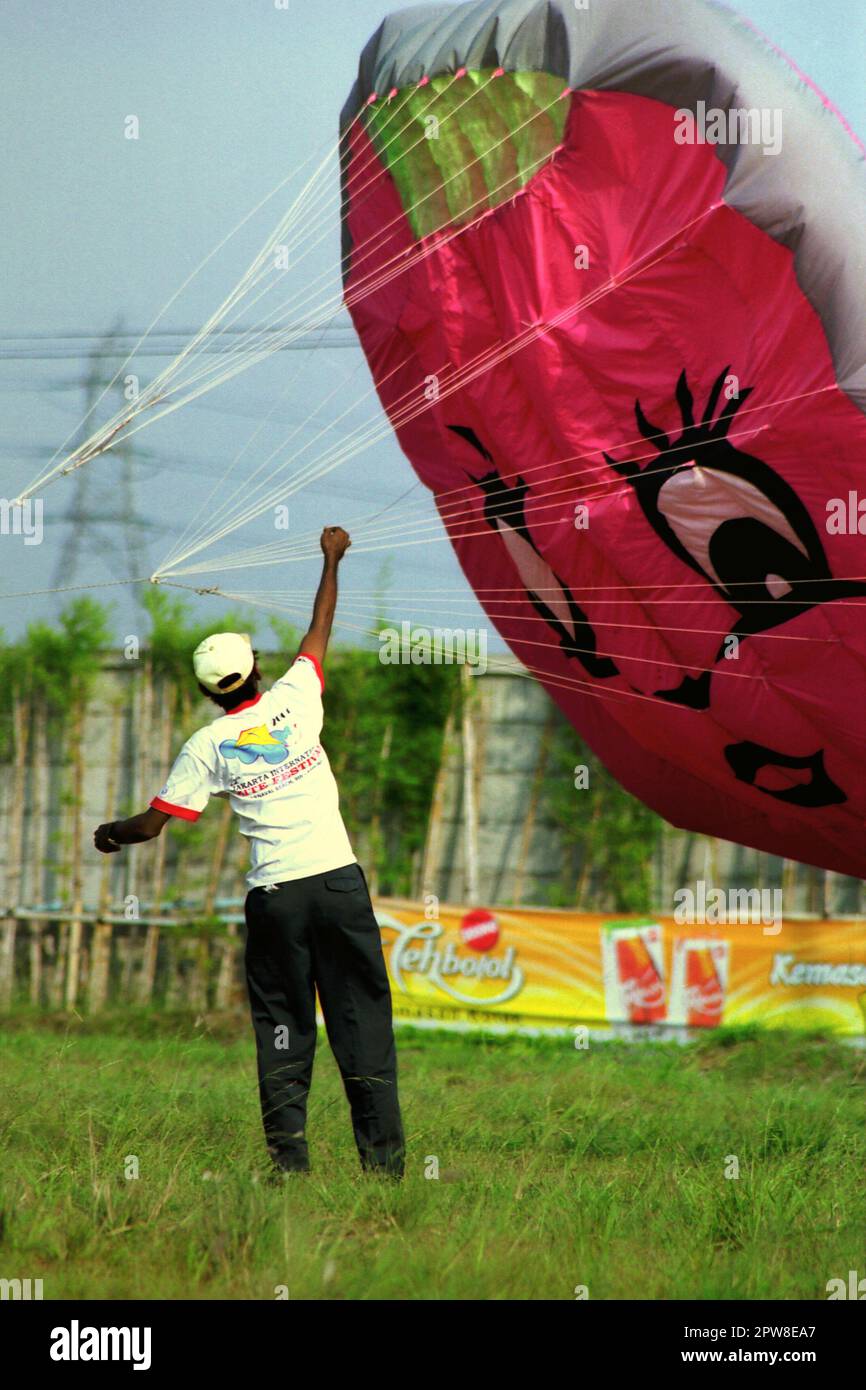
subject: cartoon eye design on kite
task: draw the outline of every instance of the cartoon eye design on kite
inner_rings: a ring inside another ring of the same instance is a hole
[[[577,659],[589,675],[603,679],[619,674],[615,661],[598,653],[598,640],[591,622],[568,588],[558,576],[535,544],[526,519],[525,506],[529,487],[521,477],[512,485],[502,478],[491,455],[470,427],[450,425],[449,429],[472,446],[492,468],[491,472],[472,480],[484,494],[484,520],[499,534],[526,590],[528,600],[559,638],[560,648],[565,656]]]
[[[684,370],[675,387],[684,429],[677,443],[646,419],[639,400],[634,404],[638,429],[658,453],[643,468],[637,460],[617,461],[605,452],[605,460],[632,486],[645,517],[669,550],[702,575],[738,615],[728,635],[743,638],[770,630],[823,603],[866,593],[863,582],[833,578],[817,529],[795,490],[765,462],[734,447],[728,439],[731,422],[753,389],[749,387],[727,402],[714,422],[715,411],[729,373],[727,366],[715,380],[700,422],[695,422],[692,397]],[[658,697],[699,710],[709,706],[711,671],[706,669],[696,676],[686,675],[676,688],[656,691]],[[726,638],[714,658],[714,665],[725,655]]]
[[[708,466],[696,459],[688,461],[661,485],[656,502],[659,514],[698,567],[735,608],[747,602],[772,602],[792,595],[798,582],[813,577],[813,564],[807,548],[780,507],[757,486],[740,475]]]
[[[641,435],[659,451],[643,468],[635,461],[618,462],[605,452],[606,461],[633,486],[646,518],[669,549],[704,576],[731,606],[741,611],[749,633],[765,630],[822,600],[821,585],[832,577],[819,536],[810,516],[794,489],[763,461],[735,448],[728,439],[731,423],[753,388],[727,401],[714,423],[714,414],[729,372],[726,366],[714,383],[701,420],[696,422],[685,370],[675,388],[684,430],[676,443],[646,418],[638,400],[634,408]]]

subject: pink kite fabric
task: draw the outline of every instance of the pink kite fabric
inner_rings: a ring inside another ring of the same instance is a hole
[[[852,875],[866,876],[866,546],[861,534],[828,530],[828,504],[862,488],[866,419],[839,388],[822,321],[796,281],[793,253],[724,201],[726,168],[712,145],[674,143],[672,108],[664,102],[616,91],[573,92],[562,146],[518,194],[458,234],[446,227],[421,244],[432,253],[353,304],[352,313],[384,405],[394,420],[432,375],[440,381],[440,399],[397,430],[401,446],[434,497],[463,570],[495,627],[623,785],[672,823]],[[364,168],[364,195],[347,203],[347,230],[356,249],[346,288],[348,297],[402,252],[418,248],[392,177],[380,164],[360,120],[351,128],[349,169]],[[480,357],[558,319],[552,327],[451,394],[448,381]]]

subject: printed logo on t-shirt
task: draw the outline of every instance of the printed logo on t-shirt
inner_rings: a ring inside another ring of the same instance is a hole
[[[234,777],[229,784],[229,792],[238,798],[258,800],[301,779],[313,770],[322,765],[324,755],[321,745],[317,745],[302,754],[297,756],[286,766],[274,771],[262,772],[259,776]]]
[[[243,730],[236,739],[222,741],[219,746],[220,753],[228,760],[237,759],[248,766],[261,758],[270,764],[282,763],[290,755],[286,746],[293,730],[275,730],[271,732],[265,724]]]

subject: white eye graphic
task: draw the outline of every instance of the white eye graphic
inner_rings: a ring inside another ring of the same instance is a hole
[[[658,508],[683,546],[692,556],[706,574],[723,588],[724,584],[710,560],[710,546],[715,533],[721,525],[732,520],[752,519],[767,527],[792,544],[808,559],[808,551],[778,507],[759,489],[739,476],[695,465],[675,474],[661,487],[658,497]],[[792,590],[790,584],[781,576],[771,573],[766,576],[765,585],[773,598],[780,598]]]
[[[529,593],[540,595],[556,619],[571,636],[575,636],[574,626],[567,596],[550,566],[533,548],[526,539],[504,521],[497,518],[496,526],[525,587]]]
[[[771,574],[766,577],[765,583],[768,590],[774,599],[780,599],[793,592],[792,586],[785,579],[775,574]]]

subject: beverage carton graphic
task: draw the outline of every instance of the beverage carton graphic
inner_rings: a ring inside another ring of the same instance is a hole
[[[668,1020],[672,1023],[692,1027],[716,1027],[722,1023],[729,976],[730,942],[714,938],[696,938],[680,937],[675,940],[673,949]]]
[[[601,935],[602,961],[606,1010],[608,1022],[636,1023],[657,1023],[666,1019],[667,1009],[661,927],[655,922],[610,922],[603,925]]]

